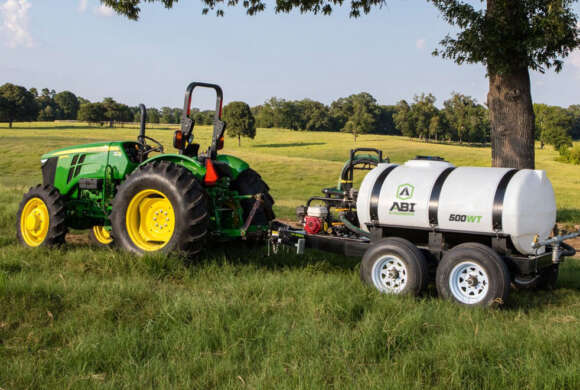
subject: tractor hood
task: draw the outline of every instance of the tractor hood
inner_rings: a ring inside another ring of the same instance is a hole
[[[58,149],[47,153],[42,155],[41,159],[44,160],[53,157],[57,157],[71,154],[84,153],[92,153],[107,152],[111,150],[120,150],[121,142],[100,142],[94,143],[81,145],[77,145],[65,148]]]

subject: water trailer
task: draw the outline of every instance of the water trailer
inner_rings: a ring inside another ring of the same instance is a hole
[[[566,256],[574,256],[575,250],[563,241],[580,235],[579,233],[553,237],[556,221],[556,206],[553,188],[544,171],[525,169],[466,167],[457,167],[439,157],[421,156],[399,165],[384,159],[381,150],[361,148],[351,151],[349,160],[343,168],[337,187],[322,189],[323,195],[310,198],[306,204],[297,208],[299,227],[273,222],[269,245],[276,252],[280,245],[293,246],[302,254],[307,247],[362,258],[360,273],[362,281],[385,293],[419,295],[425,288],[427,283],[434,279],[439,295],[465,305],[491,305],[505,303],[512,284],[519,288],[552,288],[557,281],[559,265]],[[369,170],[357,190],[353,185],[355,170]]]

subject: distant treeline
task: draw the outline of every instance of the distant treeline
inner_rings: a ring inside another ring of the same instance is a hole
[[[396,105],[380,105],[372,95],[364,92],[335,100],[329,105],[309,99],[292,101],[274,97],[251,109],[257,128],[282,128],[294,130],[321,131],[339,131],[351,133],[356,137],[361,134],[370,133],[400,135],[417,138],[426,141],[450,141],[487,143],[490,139],[490,128],[487,109],[471,97],[456,92],[438,108],[433,94],[416,95],[411,103],[401,99]],[[119,122],[139,122],[139,107],[125,105],[107,97],[101,102],[91,102],[68,91],[58,92],[46,88],[39,91],[34,88],[28,89],[8,83],[0,87],[0,122],[31,121],[78,120],[96,124],[113,126]],[[551,144],[562,150],[572,145],[572,139],[580,139],[580,105],[573,105],[567,108],[537,104],[535,106],[537,138],[542,144]],[[183,113],[181,108],[162,107],[161,109],[148,108],[148,123],[178,124]],[[203,111],[193,108],[192,118],[199,124],[212,124],[214,112],[210,110]]]

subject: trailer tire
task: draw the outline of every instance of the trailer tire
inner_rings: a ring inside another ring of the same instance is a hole
[[[360,269],[360,277],[363,282],[372,286],[382,292],[390,294],[402,295],[406,294],[414,296],[418,296],[426,286],[428,279],[428,269],[427,262],[422,252],[412,243],[404,239],[396,237],[391,237],[379,241],[371,246],[365,253],[362,259]]]
[[[506,302],[510,292],[510,273],[503,259],[492,249],[482,244],[474,243],[468,243],[455,247],[445,254],[437,268],[436,279],[436,286],[440,297],[468,306],[496,306]]]

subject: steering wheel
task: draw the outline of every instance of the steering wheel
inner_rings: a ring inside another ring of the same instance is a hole
[[[146,149],[142,152],[147,154],[149,153],[154,152],[164,153],[164,148],[162,144],[156,140],[150,137],[144,135],[143,140],[148,140],[154,143],[155,145],[156,146],[147,145],[144,141],[142,145]]]

